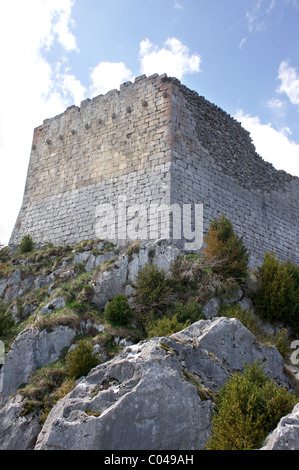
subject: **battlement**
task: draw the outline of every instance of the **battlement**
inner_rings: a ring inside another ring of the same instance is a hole
[[[83,101],[79,107],[71,106],[63,113],[45,121],[35,129],[23,203],[9,244],[18,243],[27,232],[36,240],[62,244],[72,243],[85,239],[97,238],[98,208],[108,204],[115,208],[122,197],[127,208],[141,206],[147,210],[152,206],[203,205],[203,229],[207,230],[211,219],[224,213],[243,236],[252,255],[251,264],[258,264],[266,251],[273,251],[282,259],[299,260],[297,231],[299,183],[297,178],[276,169],[257,155],[249,135],[238,122],[218,107],[181,84],[177,79],[155,74],[149,77],[144,75],[121,85],[120,89]],[[121,231],[125,240],[129,237],[123,229],[121,220],[112,220]],[[138,224],[141,218],[131,211],[130,218]]]

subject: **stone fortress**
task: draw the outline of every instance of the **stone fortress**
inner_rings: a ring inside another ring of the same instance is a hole
[[[274,251],[279,259],[299,263],[298,234],[299,179],[275,168],[260,157],[256,152],[248,132],[234,119],[218,107],[184,86],[177,79],[158,74],[148,77],[142,76],[121,85],[119,89],[82,102],[81,107],[71,106],[63,113],[51,119],[46,119],[41,126],[35,129],[23,203],[10,240],[10,246],[19,243],[24,235],[29,233],[35,241],[64,245],[98,237],[98,208],[106,204],[119,209],[120,200],[125,209],[141,205],[147,209],[164,205],[168,207],[200,204],[203,208],[203,234],[207,231],[212,218],[225,214],[244,241],[251,254],[250,263],[254,267],[262,263],[265,251]],[[110,219],[125,241],[128,236],[118,211]],[[138,223],[138,213],[129,215]],[[151,239],[149,227],[146,238]]]

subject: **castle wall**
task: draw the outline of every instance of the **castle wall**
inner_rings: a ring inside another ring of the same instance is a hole
[[[74,106],[67,109],[65,113],[44,121],[43,125],[35,129],[26,185],[22,207],[9,244],[18,243],[26,233],[30,233],[34,240],[51,242],[55,244],[73,243],[84,239],[101,238],[97,221],[98,208],[105,204],[111,204],[115,210],[115,229],[116,237],[120,233],[125,237],[121,220],[118,219],[119,198],[125,198],[127,206],[169,203],[170,153],[170,94],[166,92],[171,86],[156,75],[148,78],[144,76],[120,86],[120,91],[114,90],[104,95],[82,102],[80,108]]]
[[[274,251],[281,261],[289,259],[299,264],[298,223],[299,179],[282,172],[275,170],[273,166],[263,160],[256,153],[248,133],[239,123],[217,107],[175,81],[172,92],[172,138],[171,201],[182,204],[193,203],[203,203],[204,223],[204,233],[208,230],[210,221],[215,217],[219,218],[223,213],[231,221],[239,235],[244,235],[244,241],[251,255],[250,264],[254,266],[261,264],[266,251]]]
[[[149,77],[138,77],[134,83],[129,82],[103,96],[82,102],[80,108],[73,106],[60,115],[44,121],[43,125],[35,129],[26,185],[22,207],[9,244],[16,244],[29,232],[35,241],[49,241],[56,245],[72,243],[85,239],[106,238],[119,242],[130,239],[157,239],[167,225],[165,218],[160,221],[160,232],[152,234],[149,225],[153,220],[141,217],[140,206],[146,209],[161,205],[203,204],[203,227],[206,234],[212,218],[225,214],[244,240],[251,254],[251,265],[261,264],[265,251],[274,251],[281,260],[289,259],[299,264],[298,241],[298,217],[299,179],[276,169],[257,155],[249,135],[239,123],[219,108],[182,85],[176,79],[156,75]],[[129,232],[128,226],[137,229]]]

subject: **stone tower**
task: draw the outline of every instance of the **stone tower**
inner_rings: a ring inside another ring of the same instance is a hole
[[[279,258],[299,263],[298,236],[299,179],[276,169],[257,154],[247,131],[234,119],[218,107],[184,86],[176,79],[162,75],[142,76],[120,86],[120,91],[113,90],[106,94],[82,102],[80,108],[73,106],[54,118],[45,120],[41,126],[35,129],[23,203],[9,244],[16,244],[29,232],[35,241],[49,241],[56,245],[72,243],[86,239],[100,238],[99,227],[106,227],[107,239],[115,232],[120,241],[133,238],[150,239],[159,234],[151,230],[149,213],[154,218],[157,208],[181,208],[183,227],[185,218],[183,206],[191,207],[194,234],[196,226],[194,206],[202,207],[203,233],[207,231],[212,218],[225,214],[233,224],[237,232],[242,235],[251,254],[250,263],[257,266],[261,262],[266,251],[274,251]],[[159,220],[159,233],[169,229],[170,239],[175,231],[173,211],[168,224],[162,216]],[[126,230],[129,225],[143,225],[134,232]]]

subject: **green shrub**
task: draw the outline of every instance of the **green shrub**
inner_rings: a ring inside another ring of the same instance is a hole
[[[34,243],[31,236],[28,234],[26,234],[23,238],[19,246],[19,252],[22,254],[27,253],[32,251],[34,246]]]
[[[169,336],[176,332],[180,331],[187,327],[189,323],[187,322],[183,323],[178,321],[178,317],[176,314],[170,317],[165,316],[159,319],[154,320],[149,322],[146,328],[147,338],[166,336]]]
[[[25,404],[21,412],[21,416],[25,416],[32,413],[38,413],[40,422],[42,425],[44,423],[50,411],[56,402],[72,390],[75,386],[75,380],[69,378],[62,361],[57,361],[57,362],[34,371],[30,378],[30,382],[18,391],[26,400]]]
[[[256,363],[245,367],[243,374],[236,373],[231,377],[220,391],[217,399],[216,408],[212,420],[212,427],[211,436],[206,447],[207,450],[251,450],[260,448],[265,438],[277,425],[280,419],[292,410],[297,401],[295,396],[290,394],[285,388],[280,387],[272,381],[264,374],[263,367]]]
[[[139,271],[135,284],[136,291],[135,292],[135,303],[136,303],[142,306],[152,306],[153,304],[160,303],[163,299],[169,292],[169,287],[167,282],[166,275],[165,271],[158,269],[156,265],[150,264],[152,265],[146,265],[143,270]]]
[[[225,278],[232,277],[241,281],[245,280],[248,264],[249,254],[243,242],[243,236],[239,237],[235,232],[233,226],[227,218],[223,214],[220,219],[221,220],[213,219],[210,224],[209,230],[205,238],[206,247],[204,249],[204,257],[210,267],[212,267],[213,271],[222,274]]]
[[[97,356],[93,353],[93,349],[91,344],[89,344],[87,340],[80,340],[73,350],[68,353],[66,357],[67,372],[70,377],[76,379],[80,378],[82,376],[86,376],[90,370],[98,364],[98,360]]]
[[[253,300],[257,312],[266,319],[273,322],[282,322],[285,326],[289,326],[293,328],[294,332],[299,332],[299,267],[289,262],[280,263],[275,257],[274,253],[266,253],[264,258],[263,265],[259,268],[258,273],[259,288]]]
[[[132,316],[132,310],[128,301],[127,297],[124,295],[116,295],[107,305],[104,313],[107,321],[112,325],[124,325],[124,326],[128,324]]]
[[[188,322],[191,324],[201,319],[205,319],[203,314],[202,309],[198,302],[194,300],[195,301],[190,301],[185,304],[181,302],[177,302],[174,307],[174,311],[177,317],[179,322],[184,323]]]
[[[186,255],[176,259],[171,268],[173,282],[177,285],[193,287],[197,287],[202,277],[202,273],[204,269],[201,258],[197,255]]]

